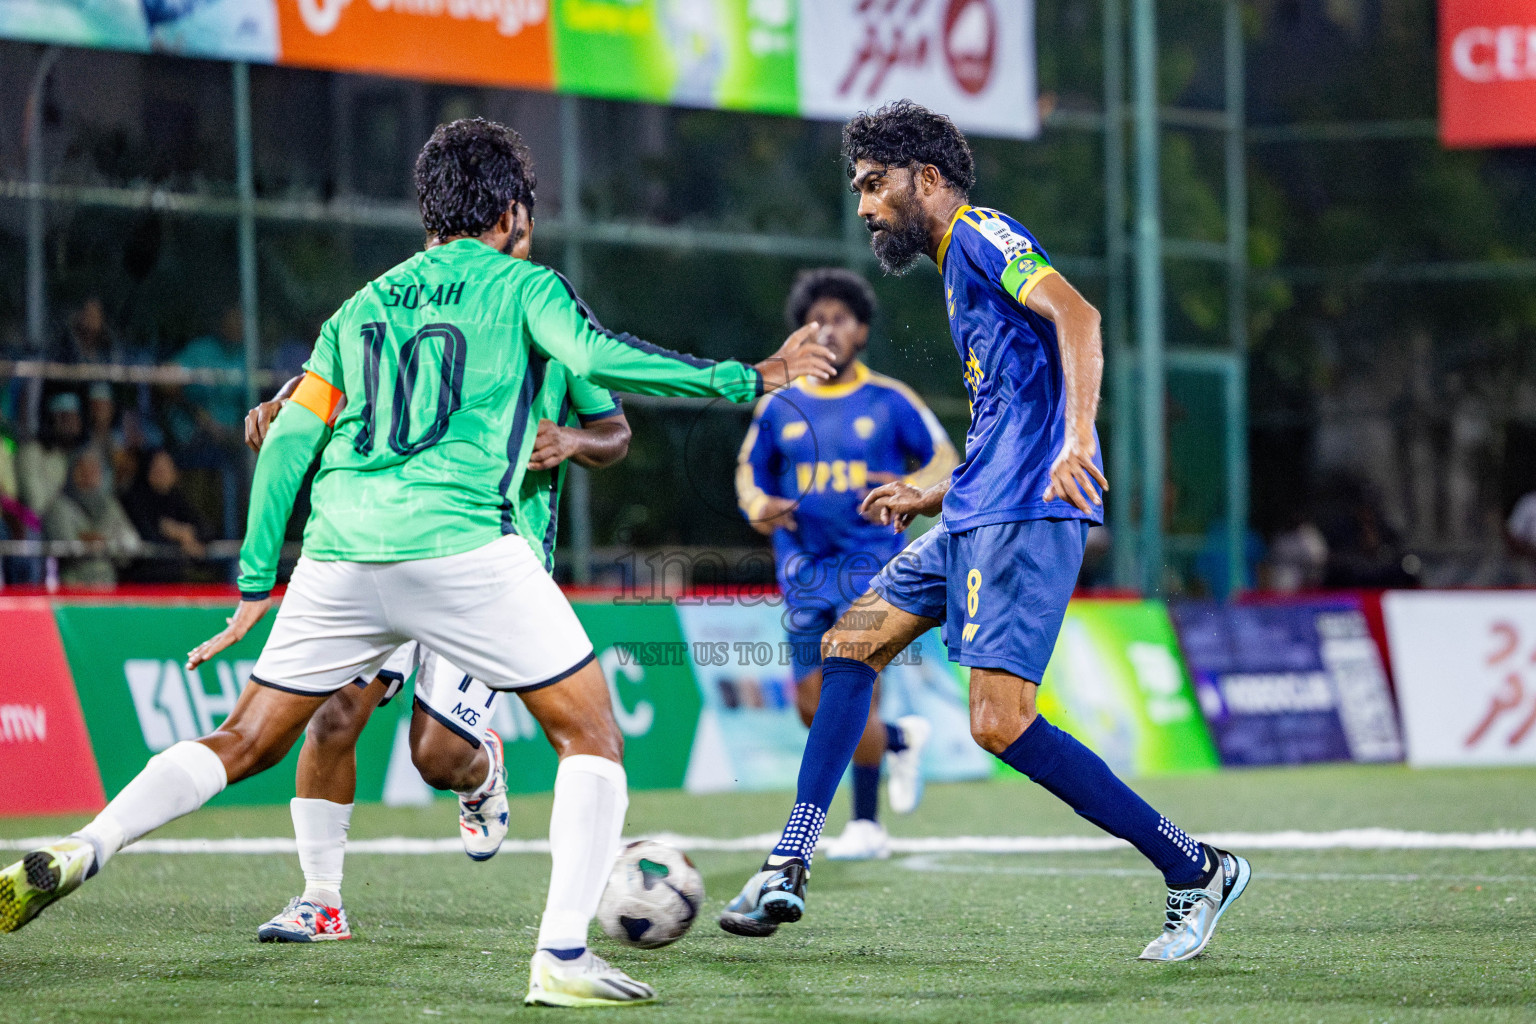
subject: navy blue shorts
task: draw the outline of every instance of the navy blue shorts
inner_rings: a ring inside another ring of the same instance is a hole
[[[872,589],[893,606],[917,615],[942,621],[950,660],[970,667],[1000,669],[1039,683],[1051,656],[1081,567],[1089,523],[1072,519],[1039,519],[983,526],[952,535],[938,525],[890,561],[872,583]]]
[[[797,683],[822,667],[821,646],[822,637],[839,619],[848,606],[802,605],[785,603],[784,622],[791,653],[792,679]]]

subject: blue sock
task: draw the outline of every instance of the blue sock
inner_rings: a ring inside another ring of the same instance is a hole
[[[586,951],[586,947],[579,947],[563,949],[546,949],[545,951],[550,953],[562,961],[572,961],[580,958]]]
[[[1104,830],[1131,843],[1162,872],[1170,888],[1184,888],[1200,884],[1205,876],[1203,847],[1163,817],[1116,776],[1104,761],[1073,737],[1039,716],[1001,756],[1001,760],[1067,803],[1078,814]]]
[[[908,748],[903,730],[897,725],[883,722],[887,738],[887,751],[893,753],[900,753]]]
[[[873,821],[878,819],[878,795],[881,770],[879,764],[870,766],[854,764],[852,768],[852,788],[853,818]]]
[[[851,659],[832,657],[825,659],[820,700],[813,719],[799,771],[796,802],[781,839],[770,854],[769,864],[796,857],[809,865],[828,810],[867,724],[876,674],[872,667]]]

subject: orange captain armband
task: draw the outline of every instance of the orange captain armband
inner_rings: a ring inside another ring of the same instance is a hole
[[[314,373],[306,371],[301,382],[292,395],[291,401],[311,411],[325,423],[331,425],[334,417],[344,398],[344,393]]]

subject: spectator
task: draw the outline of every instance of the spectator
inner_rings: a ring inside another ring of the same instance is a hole
[[[178,468],[169,452],[158,448],[140,460],[141,468],[123,500],[127,515],[140,536],[149,541],[177,544],[181,551],[180,558],[145,559],[134,566],[133,577],[137,582],[160,583],[186,582],[191,576],[191,561],[206,556],[203,540],[209,532],[181,487]]]
[[[106,486],[100,457],[93,449],[85,448],[79,452],[69,469],[69,481],[44,518],[45,535],[49,541],[73,541],[105,544],[105,551],[60,559],[60,581],[72,585],[114,585],[117,577],[115,559],[133,555],[141,546],[140,538],[122,507]]]
[[[117,337],[108,324],[102,300],[93,294],[68,318],[65,328],[59,335],[49,356],[52,361],[73,364],[119,364],[126,361],[126,355]]]
[[[133,478],[133,467],[124,465],[125,452],[120,439],[115,430],[116,416],[116,405],[111,384],[99,381],[92,384],[87,392],[86,417],[86,444],[100,455],[107,486],[115,493],[119,493]]]
[[[246,409],[244,386],[238,383],[216,385],[194,384],[185,386],[185,396],[198,410],[198,427],[200,432],[220,441],[239,441]],[[245,364],[243,341],[243,319],[239,306],[232,306],[224,313],[219,334],[199,337],[190,342],[176,358],[175,363],[183,368],[243,371]]]
[[[17,481],[20,500],[40,516],[45,515],[67,482],[71,455],[82,440],[81,408],[78,393],[65,391],[54,395],[49,401],[47,428],[41,438],[30,440],[21,445],[16,458]]]
[[[0,429],[0,540],[42,540],[41,521],[34,511],[21,502],[15,462],[15,446],[8,427]],[[9,555],[0,560],[0,582],[8,584],[32,584],[41,582],[43,573],[42,559],[36,557]]]
[[[1268,570],[1268,585],[1271,590],[1281,593],[1294,593],[1318,589],[1323,581],[1329,554],[1328,543],[1321,530],[1308,517],[1296,516],[1289,527],[1275,536],[1272,542]]]

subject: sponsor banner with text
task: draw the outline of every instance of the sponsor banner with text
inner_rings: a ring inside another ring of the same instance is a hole
[[[1101,756],[1117,774],[1127,777],[1166,775],[1213,770],[1220,764],[1178,649],[1166,606],[1159,602],[1108,600],[1074,600],[1068,607],[1062,630],[1038,694],[1038,709],[1049,721],[1070,733]],[[999,763],[999,774],[1018,775]]]
[[[1526,0],[1439,0],[1439,78],[1441,138],[1448,147],[1468,147],[1529,145],[1536,141],[1536,8]]]
[[[1409,761],[1414,765],[1473,765],[1536,764],[1536,591],[1486,592],[1394,592],[1384,595],[1383,604]]]
[[[0,817],[94,811],[105,805],[105,794],[50,604],[44,599],[0,598]]]
[[[1383,664],[1357,596],[1248,605],[1180,603],[1171,608],[1199,699],[1224,764],[1243,766],[1287,764],[1342,760],[1373,762],[1402,760],[1403,749]]]
[[[560,91],[609,98],[838,120],[891,100],[907,96],[950,115],[965,130],[1024,139],[1038,134],[1032,0],[546,0],[0,0],[0,37],[511,88]]]

